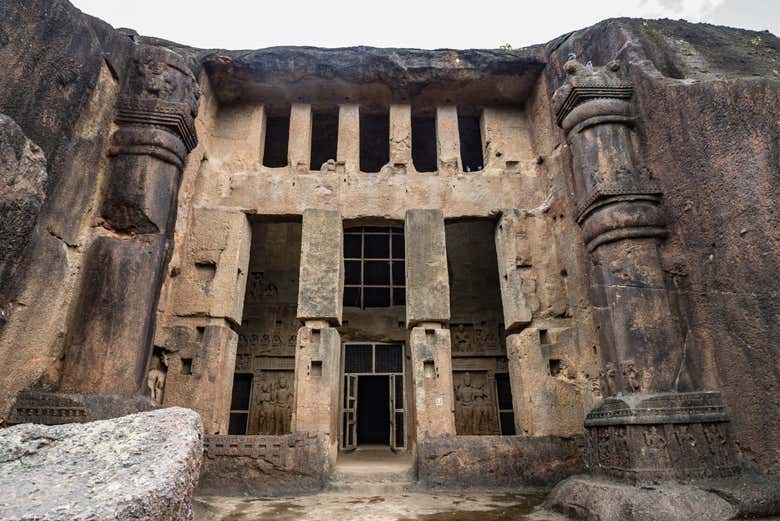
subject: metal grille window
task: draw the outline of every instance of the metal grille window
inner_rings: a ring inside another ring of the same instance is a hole
[[[361,308],[384,307],[405,305],[405,284],[404,237],[402,228],[384,227],[353,227],[345,230],[344,241],[345,273],[344,306]]]

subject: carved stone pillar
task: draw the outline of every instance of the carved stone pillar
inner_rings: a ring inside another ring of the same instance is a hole
[[[389,109],[390,129],[390,163],[397,172],[406,172],[413,171],[412,154],[411,113],[411,106],[407,104],[391,104]]]
[[[343,270],[343,225],[339,212],[332,210],[308,209],[303,212],[302,238],[297,318],[305,324],[298,331],[295,356],[294,400],[292,426],[293,431],[313,432],[328,435],[331,458],[335,457],[338,439],[339,389],[341,344],[339,332],[334,326],[341,325],[344,275]]]
[[[444,328],[450,317],[450,300],[443,214],[441,210],[412,209],[406,211],[405,228],[405,250],[407,295],[406,316],[407,326],[411,331],[409,336],[415,401],[416,433],[418,442],[428,437],[455,434],[451,347],[450,331]]]
[[[71,329],[61,382],[62,390],[84,393],[134,395],[144,390],[154,327],[154,318],[164,271],[169,257],[170,239],[175,221],[179,179],[188,154],[197,144],[194,120],[197,112],[199,92],[197,82],[186,60],[171,50],[147,45],[138,45],[125,75],[116,113],[117,130],[112,137],[106,187],[100,211],[103,226],[113,233],[97,238],[87,253],[80,296]]]
[[[438,167],[439,175],[455,175],[461,172],[460,144],[457,107],[453,105],[441,106],[436,108],[436,132]]]
[[[337,163],[342,163],[347,172],[359,172],[360,158],[359,104],[343,104],[339,106],[339,113],[337,149]]]
[[[592,260],[590,296],[600,328],[603,361],[602,390],[605,399],[585,417],[591,466],[598,471],[632,481],[726,475],[736,471],[735,449],[726,424],[728,420],[718,392],[684,389],[685,375],[683,343],[670,307],[657,246],[667,233],[661,202],[662,193],[649,174],[635,166],[631,137],[634,120],[631,111],[632,84],[619,78],[619,66],[614,62],[603,68],[588,68],[573,60],[566,63],[567,80],[555,93],[552,100],[558,124],[564,129],[572,155],[576,195],[578,203],[576,217]]]

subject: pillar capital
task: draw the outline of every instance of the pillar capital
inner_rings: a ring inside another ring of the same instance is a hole
[[[120,127],[119,134],[124,133],[127,127],[140,127],[145,130],[160,129],[172,134],[182,142],[183,153],[172,152],[183,162],[187,153],[194,149],[197,144],[197,137],[194,122],[198,110],[199,88],[195,77],[186,59],[180,55],[166,48],[147,45],[138,45],[135,50],[135,54],[127,71],[118,103],[115,121]],[[113,154],[121,154],[128,145],[127,138],[123,138],[123,142],[114,143]],[[141,133],[135,132],[136,141],[143,141]]]

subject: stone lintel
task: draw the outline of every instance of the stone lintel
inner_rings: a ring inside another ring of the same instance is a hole
[[[422,322],[431,322],[448,323],[450,316],[450,301],[444,222],[442,211],[437,209],[411,209],[406,211],[405,221],[406,297],[406,317],[407,327],[410,328]]]
[[[446,329],[431,329],[424,327],[414,327],[410,334],[410,344],[416,420],[416,437],[418,441],[427,438],[455,434],[454,409],[454,392],[453,387],[450,331]]]
[[[311,168],[310,162],[311,156],[312,122],[312,112],[310,104],[302,103],[295,103],[291,104],[289,131],[288,156],[288,163],[292,172],[301,173],[308,173]]]
[[[334,210],[308,209],[303,212],[300,270],[297,316],[298,320],[322,320],[337,325],[341,325],[344,276],[343,259],[343,224],[339,212]]]

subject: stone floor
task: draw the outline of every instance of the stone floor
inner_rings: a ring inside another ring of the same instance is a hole
[[[499,494],[464,492],[454,493],[433,493],[412,492],[388,495],[364,495],[346,491],[338,491],[306,496],[279,498],[255,498],[199,497],[194,499],[195,521],[420,521],[522,521],[530,519],[527,515],[544,497],[542,493],[515,494]]]
[[[349,453],[340,453],[328,491],[313,495],[277,498],[260,498],[201,496],[194,499],[195,521],[456,521],[519,521],[530,519],[526,516],[543,498],[545,493],[535,490],[506,493],[472,492],[425,492],[416,488],[413,458],[404,452],[392,453],[388,447],[366,446]]]

